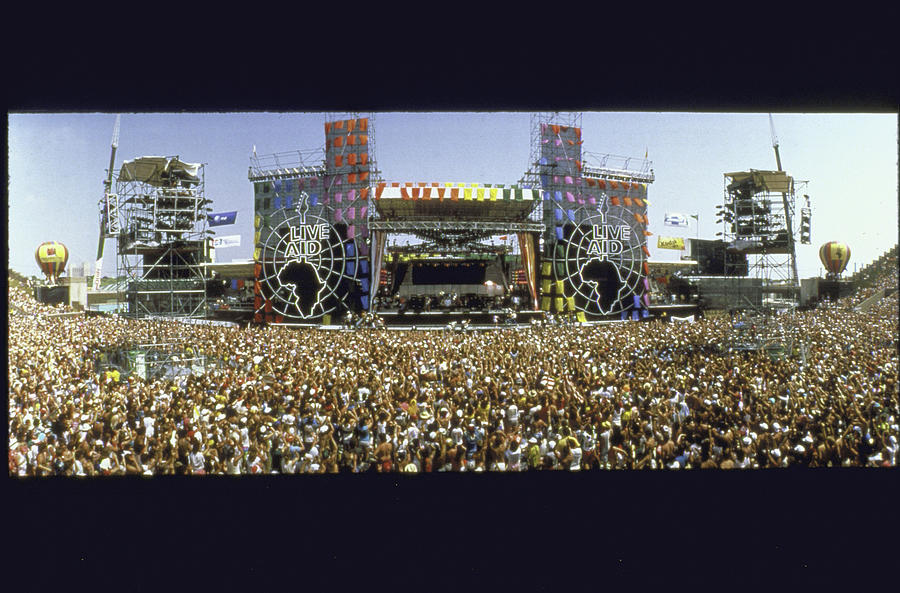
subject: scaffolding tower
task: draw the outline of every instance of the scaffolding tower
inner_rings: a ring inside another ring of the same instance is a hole
[[[754,304],[737,290],[733,309],[764,309],[773,305],[795,306],[799,298],[799,283],[796,264],[796,239],[790,222],[794,217],[796,191],[808,182],[796,180],[783,171],[751,170],[724,174],[724,203],[719,208],[726,250],[747,256],[747,274],[737,268],[742,265],[742,258],[726,258],[725,277],[736,280],[743,276],[760,279],[762,283],[762,305]]]
[[[725,282],[730,285],[728,293],[733,326],[723,346],[731,350],[764,350],[773,355],[794,355],[805,347],[791,316],[799,301],[799,283],[796,264],[796,239],[791,222],[794,217],[796,191],[806,186],[806,181],[796,180],[783,171],[751,170],[724,174],[724,203],[718,207],[725,249],[738,255],[746,256],[746,268],[742,269],[743,257],[725,257]],[[746,279],[757,279],[756,284]]]
[[[198,318],[207,314],[206,279],[203,264],[208,258],[208,214],[211,201],[205,197],[205,170],[203,164],[186,163],[175,157],[141,157],[124,163],[118,172],[112,210],[107,204],[110,220],[117,219],[117,276],[125,283],[124,302],[119,301],[119,308],[130,318]]]

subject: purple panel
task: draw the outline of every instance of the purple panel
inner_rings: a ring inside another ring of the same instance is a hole
[[[342,222],[343,220],[342,212],[340,208],[334,210],[334,218],[335,222]]]
[[[334,194],[336,203],[342,203],[342,193],[339,192]]]

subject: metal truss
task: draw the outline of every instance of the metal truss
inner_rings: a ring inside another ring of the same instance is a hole
[[[400,221],[373,220],[369,224],[370,229],[389,232],[404,232],[409,233],[436,232],[489,234],[502,233],[535,232],[544,232],[544,225],[540,223],[526,222],[496,222],[474,221],[416,221],[412,220]]]

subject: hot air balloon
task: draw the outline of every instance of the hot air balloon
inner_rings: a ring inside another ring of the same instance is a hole
[[[69,256],[67,248],[61,243],[54,241],[42,243],[35,252],[35,258],[38,265],[51,284],[55,284],[58,278],[65,268]]]
[[[845,244],[834,241],[830,241],[821,246],[819,251],[820,259],[828,273],[828,277],[838,278],[846,267],[851,255],[850,248]]]

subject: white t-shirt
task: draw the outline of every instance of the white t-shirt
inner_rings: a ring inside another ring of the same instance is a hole
[[[451,429],[451,437],[453,440],[455,445],[459,445],[462,444],[463,438],[463,430],[458,426]]]
[[[520,466],[521,456],[521,448],[514,451],[507,449],[505,452],[505,456],[511,470],[518,471]]]
[[[151,437],[155,434],[154,427],[155,419],[151,416],[144,416],[143,421],[145,428],[145,433],[147,438]]]
[[[571,450],[573,457],[569,470],[573,471],[578,471],[581,469],[582,451],[581,447],[574,447]]]
[[[193,471],[199,471],[204,470],[205,459],[202,453],[198,451],[198,452],[189,454],[189,460]]]
[[[610,432],[609,430],[606,430],[600,434],[598,440],[598,446],[599,444],[601,454],[605,453],[609,450]]]
[[[513,424],[517,423],[519,413],[518,408],[514,403],[508,407],[507,412],[507,418],[510,423]]]

